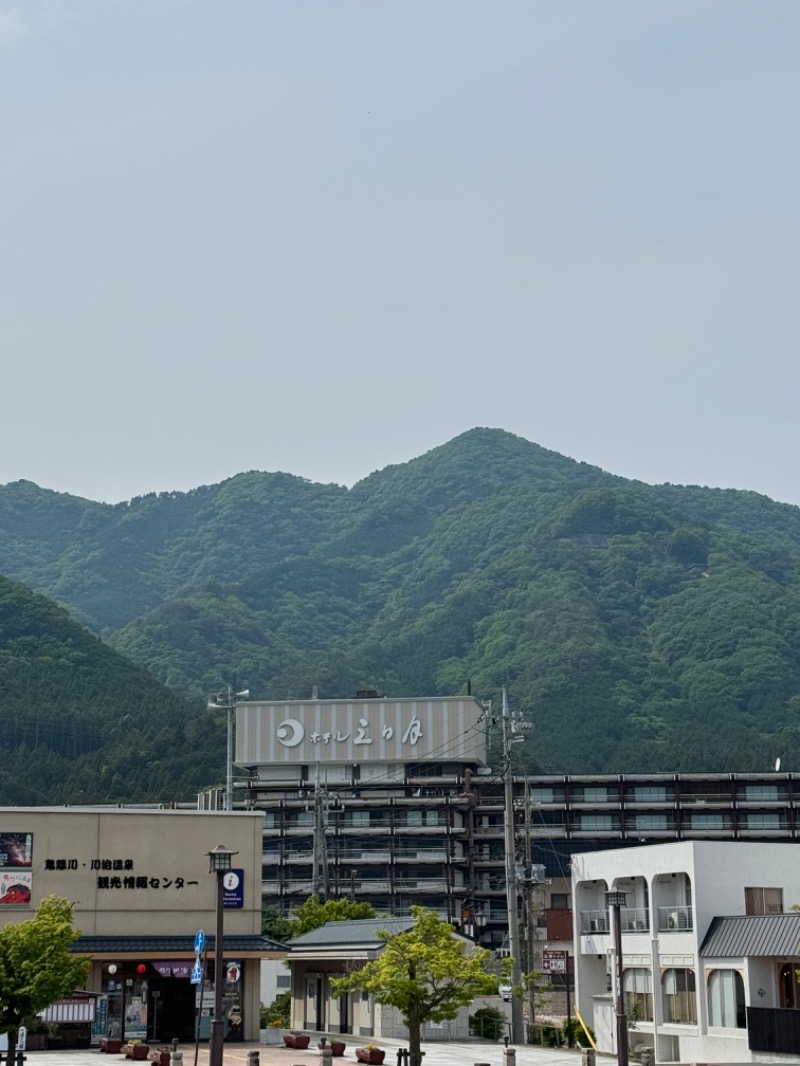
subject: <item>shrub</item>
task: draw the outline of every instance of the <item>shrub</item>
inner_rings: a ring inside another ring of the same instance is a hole
[[[269,1006],[261,1004],[260,1013],[260,1028],[277,1027],[283,1027],[288,1028],[290,1023],[291,1001],[291,992],[287,991],[278,995]]]
[[[482,1007],[469,1017],[470,1034],[493,1040],[498,1040],[505,1034],[507,1019],[503,1011],[495,1007]]]

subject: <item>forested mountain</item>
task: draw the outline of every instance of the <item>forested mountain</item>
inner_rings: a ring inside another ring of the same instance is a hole
[[[225,729],[218,715],[202,714],[159,684],[148,674],[75,623],[64,610],[20,584],[0,578],[0,805],[82,804],[92,802],[192,799],[198,790],[224,779]]]
[[[477,429],[410,462],[377,472],[351,488],[315,484],[284,474],[248,473],[192,492],[155,494],[113,506],[84,501],[19,482],[0,487],[0,570],[68,607],[73,616],[177,693],[199,702],[234,676],[257,697],[301,697],[316,684],[322,697],[343,697],[369,685],[390,696],[462,693],[469,678],[477,696],[495,699],[506,683],[512,705],[536,723],[527,755],[533,765],[548,772],[766,770],[780,754],[787,769],[800,762],[800,509],[748,492],[640,484],[580,464],[499,430]]]

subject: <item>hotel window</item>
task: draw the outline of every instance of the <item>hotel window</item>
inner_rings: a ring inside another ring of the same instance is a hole
[[[771,830],[779,830],[782,828],[781,823],[781,816],[779,812],[749,812],[744,815],[745,824],[748,829]]]
[[[745,901],[746,915],[783,914],[783,892],[781,888],[745,887]]]
[[[696,1024],[697,1020],[696,1008],[695,975],[693,970],[681,968],[671,968],[664,971],[662,978],[662,987],[664,1006],[664,1019],[665,1023],[684,1024]]]
[[[744,986],[742,976],[738,971],[730,969],[717,969],[710,972],[708,982],[709,1026],[732,1028],[746,1028],[746,1020]]]
[[[602,814],[582,814],[579,818],[579,829],[585,831],[592,831],[609,832],[619,827],[615,823],[612,815]]]
[[[424,811],[416,810],[411,810],[407,812],[406,823],[410,826],[435,826],[439,825],[439,811],[435,810]]]
[[[634,802],[638,802],[642,803],[646,802],[659,803],[667,802],[667,790],[665,786],[635,786],[633,796]]]
[[[626,968],[623,972],[624,1009],[629,1021],[653,1021],[652,975],[650,970],[645,968]]]
[[[785,792],[783,788],[780,789],[780,795],[778,786],[774,784],[747,784],[744,789],[744,800],[754,802],[778,802],[785,797]]]
[[[727,826],[724,817],[721,813],[695,812],[689,812],[689,824],[692,830],[704,830],[721,831],[730,827],[729,820]]]
[[[584,786],[582,790],[578,789],[577,801],[587,803],[591,802],[598,803],[603,803],[610,802],[609,789],[604,786]]]
[[[666,831],[668,827],[666,813],[645,813],[641,814],[636,814],[634,820],[634,827],[636,831]]]

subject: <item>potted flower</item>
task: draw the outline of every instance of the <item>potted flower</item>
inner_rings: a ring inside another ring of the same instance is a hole
[[[380,1066],[384,1062],[385,1050],[374,1044],[371,1043],[363,1047],[356,1049],[356,1057],[358,1061],[369,1064],[372,1066]]]
[[[126,1057],[134,1060],[145,1061],[148,1057],[148,1047],[138,1039],[132,1039],[127,1042],[123,1049]]]

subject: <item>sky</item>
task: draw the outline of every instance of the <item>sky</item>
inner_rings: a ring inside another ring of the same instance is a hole
[[[625,478],[746,489],[800,505],[799,220],[800,4],[795,0],[502,0],[0,0],[0,327],[1,363],[0,484],[25,478],[47,488],[107,502],[216,483],[245,470],[283,471],[313,480],[350,485],[376,470],[414,458],[475,426],[495,426]]]

